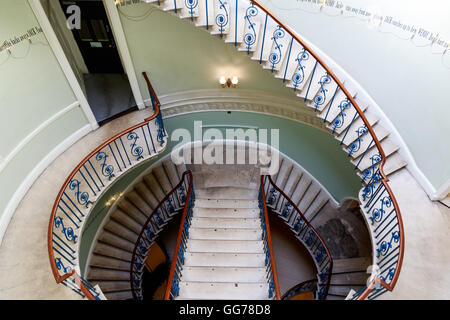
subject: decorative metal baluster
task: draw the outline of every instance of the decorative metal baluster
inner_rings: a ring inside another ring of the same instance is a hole
[[[255,28],[256,23],[251,20],[251,18],[257,16],[258,14],[258,9],[254,6],[253,2],[250,7],[248,7],[246,11],[245,19],[246,21],[247,19],[249,32],[245,33],[244,36],[244,42],[246,46],[247,50],[247,54],[250,54],[250,50],[251,50],[253,45],[255,44],[257,39],[256,38],[257,36]]]
[[[193,21],[194,20],[195,10],[198,6],[198,0],[185,0],[185,6],[188,10],[188,12],[191,16],[191,21]]]
[[[362,138],[369,132],[366,126],[365,125],[360,127],[354,132],[356,132],[358,136],[356,140],[350,144],[348,148],[349,152],[348,156],[349,155],[350,156],[354,153],[359,151],[361,146]]]
[[[76,199],[79,204],[88,208],[89,204],[93,203],[90,201],[89,200],[89,194],[86,192],[81,192],[80,189],[81,182],[76,179],[72,179],[70,183],[69,184],[69,189],[73,191],[76,197]]]
[[[105,152],[99,151],[95,157],[98,162],[102,162],[100,165],[100,166],[102,170],[102,175],[106,177],[110,182],[112,178],[115,177],[114,172],[114,168],[112,165],[108,164],[107,163],[107,158],[109,157]]]
[[[302,84],[305,79],[305,67],[302,63],[307,60],[308,60],[310,56],[308,52],[304,49],[297,55],[297,56],[296,60],[298,64],[296,71],[293,76],[292,79],[294,86],[294,91]]]
[[[130,152],[136,159],[138,161],[144,158],[143,157],[142,155],[143,153],[143,148],[137,145],[137,141],[140,137],[133,131],[134,132],[130,132],[127,136],[127,140],[128,140],[132,142],[130,145]]]
[[[223,33],[227,30],[225,29],[229,22],[229,16],[227,8],[228,1],[218,0],[220,4],[219,8],[222,12],[216,15],[216,24],[219,28],[220,36],[223,37]]]
[[[320,85],[320,90],[319,92],[314,99],[314,105],[315,111],[317,111],[319,107],[323,105],[325,103],[326,99],[326,92],[329,90],[324,88],[324,85],[327,84],[331,83],[331,77],[330,77],[327,72],[325,75],[321,77],[319,82],[318,82]]]
[[[282,28],[282,27],[278,25],[271,38],[274,42],[274,49],[275,51],[270,54],[269,57],[269,61],[271,65],[271,71],[273,72],[277,64],[279,64],[282,58],[282,53],[281,49],[284,45],[280,43],[277,41],[283,38],[284,38],[286,33],[285,32]]]
[[[65,237],[67,241],[72,242],[75,244],[76,244],[77,235],[75,235],[75,233],[72,227],[67,227],[64,225],[63,218],[59,216],[56,216],[54,220],[54,225],[56,229],[57,229],[61,228],[61,232]]]
[[[381,256],[386,256],[391,248],[393,243],[398,243],[400,238],[400,233],[397,231],[395,231],[391,233],[391,239],[388,241],[385,240],[381,241],[381,242],[377,250],[376,249],[377,254],[377,258],[379,258]]]
[[[385,213],[385,208],[387,208],[391,207],[392,203],[392,202],[389,196],[384,196],[380,201],[381,205],[380,208],[374,208],[369,218],[371,221],[372,226],[375,222],[381,222]]]
[[[345,121],[345,117],[347,116],[346,110],[348,110],[349,109],[351,105],[349,99],[345,98],[338,106],[338,107],[340,111],[336,119],[333,121],[332,126],[332,131],[334,135],[335,131],[343,126]]]

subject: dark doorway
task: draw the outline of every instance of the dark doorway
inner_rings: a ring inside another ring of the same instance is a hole
[[[100,125],[121,115],[137,108],[127,75],[125,74],[104,5],[102,0],[79,1],[77,0],[60,0],[61,7],[67,19],[73,12],[67,10],[69,6],[76,5],[80,8],[81,16],[81,29],[72,29],[72,33],[79,48],[85,64],[89,72],[88,74],[83,74],[84,86],[88,101],[96,118]]]
[[[111,27],[102,1],[73,1],[61,0],[63,11],[67,14],[67,8],[75,3],[81,10],[81,30],[74,29],[73,32],[75,38],[90,73],[124,73],[120,58],[114,39]]]

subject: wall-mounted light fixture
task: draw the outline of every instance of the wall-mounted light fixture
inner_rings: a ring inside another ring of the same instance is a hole
[[[223,77],[220,77],[219,82],[222,87],[223,88],[228,87],[232,87],[234,88],[238,86],[239,80],[237,76],[233,76],[233,78],[225,78],[225,76],[221,76]]]

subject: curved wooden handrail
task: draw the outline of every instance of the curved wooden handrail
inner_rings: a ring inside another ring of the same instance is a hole
[[[310,283],[318,282],[318,280],[316,279],[312,279],[310,280],[304,281],[294,286],[287,290],[285,294],[284,293],[281,299],[281,300],[285,300],[285,299],[289,294],[291,292],[297,290],[297,289],[302,287],[307,284]]]
[[[179,247],[180,247],[183,231],[188,209],[189,209],[190,201],[193,185],[193,176],[191,171],[187,169],[187,173],[190,179],[186,197],[185,204],[182,215],[176,243],[173,257],[166,289],[164,297],[164,300],[169,300],[171,288],[172,286],[175,270],[178,258]]]
[[[374,130],[370,124],[364,113],[361,109],[358,104],[343,84],[334,73],[314,51],[299,37],[296,34],[291,28],[286,25],[269,10],[257,0],[249,0],[252,3],[263,11],[277,23],[299,43],[302,45],[305,50],[309,52],[324,69],[331,78],[335,81],[339,88],[343,91],[347,98],[353,106],[364,123],[370,134],[377,148],[381,158],[378,168],[380,174],[382,178],[381,182],[385,187],[393,203],[398,220],[400,237],[399,241],[399,260],[391,282],[388,286],[385,282],[384,285],[390,292],[395,286],[402,266],[404,251],[404,231],[403,224],[399,207],[394,195],[388,183],[389,180],[383,169],[386,161],[386,156],[380,142],[375,134]],[[379,279],[379,283],[383,283],[383,280]],[[371,292],[363,292],[367,295]]]
[[[325,249],[328,256],[330,260],[330,264],[329,269],[327,281],[326,288],[323,298],[324,298],[324,300],[328,293],[329,285],[330,287],[331,278],[333,267],[333,259],[331,254],[325,242],[318,232],[315,229],[309,222],[305,217],[301,211],[297,206],[273,181],[271,177],[272,176],[267,176],[271,185],[280,193],[280,195],[284,197],[298,213],[306,225],[313,231],[316,236],[320,241]]]
[[[260,185],[263,207],[264,215],[266,230],[268,246],[272,269],[274,284],[275,288],[276,300],[281,300],[281,296],[280,292],[276,266],[272,243],[270,227],[269,219],[266,201],[266,197],[264,189],[264,176],[261,176],[261,187]]]
[[[74,168],[65,181],[60,190],[54,203],[49,222],[47,242],[51,269],[55,279],[58,284],[65,280],[72,275],[74,276],[75,280],[80,282],[80,288],[89,300],[97,300],[89,292],[88,288],[82,282],[75,270],[73,270],[66,274],[61,276],[59,273],[55,263],[55,259],[52,244],[53,240],[54,220],[60,200],[70,182],[79,170],[96,154],[112,142],[122,136],[130,132],[147,124],[158,116],[160,112],[160,108],[158,104],[156,104],[154,114],[142,122],[127,129],[115,135],[96,148],[91,152]],[[144,71],[146,80],[148,80],[147,76]]]
[[[155,101],[159,108],[161,105],[159,99],[157,96],[155,91],[146,73],[147,72],[142,72],[142,74],[146,82],[149,89],[151,95]]]
[[[134,260],[138,246],[147,226],[151,220],[154,214],[158,211],[162,204],[166,202],[169,197],[176,192],[185,181],[186,176],[189,176],[190,180],[189,188],[192,186],[192,173],[190,170],[186,170],[182,175],[179,183],[163,198],[147,219],[137,239],[133,252],[131,261],[130,274],[130,283],[131,285],[133,298],[136,299],[135,293],[133,287],[133,274]],[[190,188],[188,189],[185,206],[183,207],[183,213],[185,217],[186,205],[188,202],[188,197],[190,194]]]

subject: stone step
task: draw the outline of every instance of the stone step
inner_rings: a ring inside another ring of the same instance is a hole
[[[95,246],[94,253],[97,253],[102,255],[127,261],[131,261],[132,253],[128,251],[114,247],[105,243],[98,242]]]
[[[134,189],[151,208],[156,208],[159,203],[159,202],[151,191],[148,187],[144,182],[141,182],[136,185]]]
[[[246,218],[250,219],[259,217],[260,210],[258,209],[226,208],[200,208],[195,206],[193,210],[193,217],[218,218]]]
[[[206,299],[211,299],[218,300],[222,299],[245,300],[260,300],[267,299],[269,289],[268,284],[264,282],[260,283],[235,283],[191,282],[180,281],[179,285],[180,291],[180,295],[176,298],[177,300],[190,299],[197,299],[201,300]]]
[[[250,188],[228,187],[212,187],[208,188],[201,189],[197,188],[196,187],[195,192],[196,199],[207,199],[224,200],[228,199],[241,200],[254,200],[258,198],[259,189]]]
[[[325,205],[329,202],[330,199],[328,195],[322,189],[319,194],[304,213],[305,218],[309,221],[311,222]]]
[[[134,249],[134,243],[106,230],[104,230],[102,234],[99,238],[98,240],[105,244],[107,244],[125,251],[132,252]],[[137,235],[136,238],[137,240]]]
[[[130,269],[130,262],[110,257],[100,255],[96,254],[93,254],[90,261],[90,265],[96,267],[98,267],[110,269],[116,269],[124,271],[129,271]]]
[[[137,239],[139,234],[129,229],[123,225],[111,219],[112,220],[108,221],[104,227],[104,230],[108,231],[113,234],[118,236],[129,241],[129,242],[134,243]]]
[[[313,182],[312,184],[305,193],[302,199],[298,205],[299,210],[304,214],[312,203],[314,202],[321,191],[322,188],[318,184]]]
[[[126,281],[96,281],[96,282],[100,287],[103,293],[105,294],[109,292],[126,291],[132,290],[131,289],[130,283],[129,279]]]
[[[212,267],[216,266],[225,267],[265,267],[265,254],[261,253],[221,253],[215,252],[211,253],[197,252],[185,252],[185,266],[205,266]]]
[[[372,264],[371,263],[372,259],[369,257],[359,257],[361,258],[357,258],[337,259],[333,260],[333,273],[344,273],[348,272],[367,271],[368,266]]]
[[[165,160],[164,162],[163,160],[163,165],[168,178],[171,184],[171,185],[175,187],[180,181],[181,177],[179,176],[178,175],[177,169],[176,167],[171,160]]]
[[[329,289],[328,293],[335,296],[340,296],[345,298],[352,289],[356,291],[356,292],[362,288],[364,286],[344,286],[346,285],[339,286],[335,285],[331,285],[329,288]]]
[[[184,266],[182,273],[181,281],[208,282],[266,282],[266,268],[244,267],[219,267],[215,266],[211,267],[210,266],[200,267],[190,267]]]
[[[358,138],[358,128],[364,127],[365,125],[364,121],[359,117],[358,118],[354,120],[353,124],[351,126],[348,130],[344,130],[340,135],[336,135],[335,138],[336,139],[341,142],[344,146],[348,146]],[[371,111],[366,111],[364,114],[369,123],[372,127],[379,121],[378,117],[370,112]],[[367,136],[370,136],[370,133],[368,131]]]
[[[261,223],[260,219],[233,218],[220,218],[198,217],[193,217],[191,221],[191,228],[233,228],[254,229],[260,227]]]
[[[176,185],[172,186],[165,170],[162,164],[153,169],[152,171],[154,174],[157,180],[165,195],[169,193],[173,188]]]
[[[111,269],[106,269],[94,267],[92,267],[89,272],[88,279],[93,282],[102,280],[115,281],[128,281],[129,283],[130,277],[130,272],[128,271],[117,270]]]
[[[128,229],[133,231],[134,233],[138,234],[141,232],[143,224],[138,222],[119,209],[117,209],[111,214],[110,218]]]
[[[263,253],[263,242],[259,240],[209,240],[189,239],[187,245],[186,252],[206,252],[229,253]]]
[[[331,282],[329,282],[333,285],[365,285],[367,280],[370,276],[370,274],[366,272],[353,272],[355,273],[351,273],[333,274],[331,277]]]
[[[147,217],[153,212],[153,208],[134,190],[130,192],[129,191],[126,196],[130,202],[142,212]]]
[[[258,208],[258,201],[256,200],[234,200],[226,199],[216,200],[200,199],[196,199],[195,203],[195,207],[202,208],[234,208],[232,209],[243,208],[254,209]]]
[[[370,167],[375,163],[378,163],[377,160],[380,159],[378,148],[374,147],[369,150],[364,156],[365,157],[361,156],[356,159],[351,160],[352,164],[357,165],[359,172],[363,172],[366,169]],[[388,160],[399,148],[398,145],[393,142],[389,137],[381,141],[381,145]]]
[[[401,157],[401,155],[397,152],[392,155],[388,157],[384,166],[384,171],[386,175],[389,175],[401,169],[406,166],[407,166],[407,162]]]
[[[109,300],[126,300],[133,299],[133,296],[131,291],[117,291],[119,292],[115,292],[105,293],[105,297]]]
[[[189,230],[189,240],[261,240],[261,230],[259,229],[228,228],[196,228],[191,226]]]

